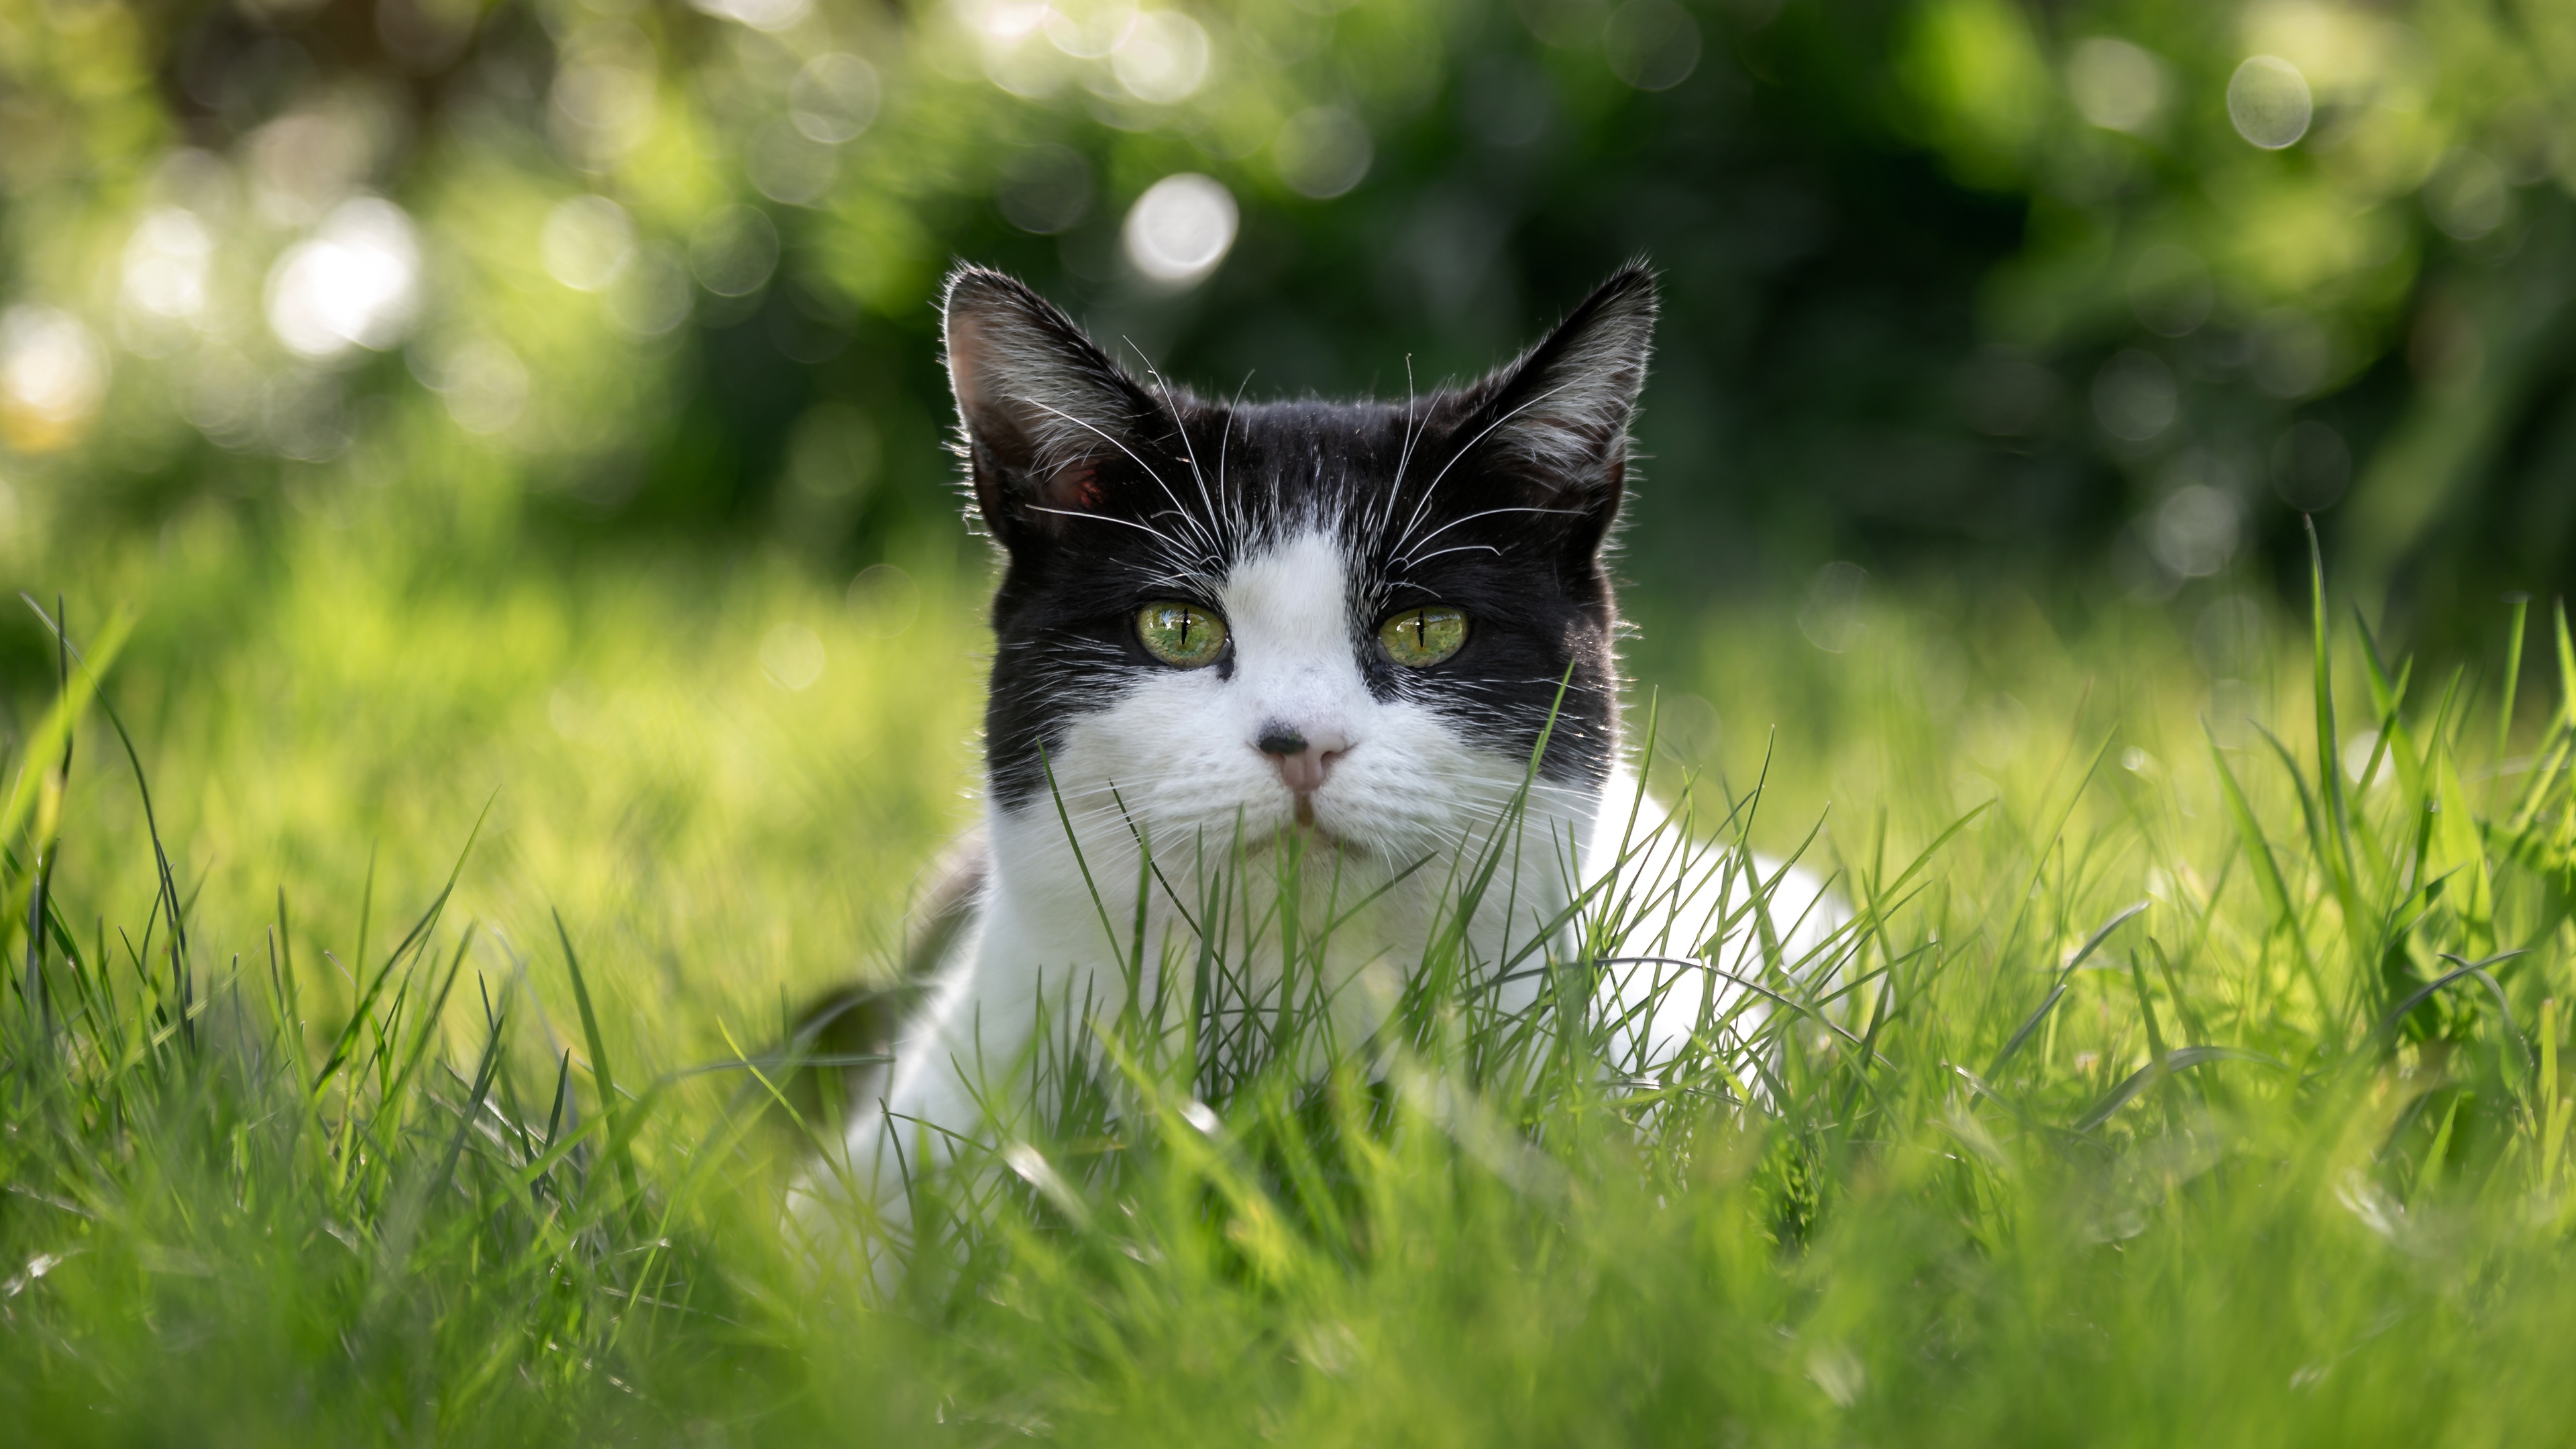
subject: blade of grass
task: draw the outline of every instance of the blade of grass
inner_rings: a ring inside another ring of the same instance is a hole
[[[2516,593],[2508,596],[2510,610],[2502,675],[2494,758],[2499,770],[2509,748],[2524,644],[2529,598],[2528,594]]]
[[[2247,1049],[2214,1045],[2192,1045],[2155,1058],[2120,1083],[2069,1128],[2078,1134],[2092,1131],[2162,1077],[2199,1064],[2214,1061],[2243,1061],[2267,1066],[2286,1072],[2290,1068],[2276,1058]]]
[[[2333,1019],[2333,1003],[2307,944],[2303,924],[2292,903],[2277,860],[2209,725],[2202,721],[2224,802],[2247,858],[2253,863],[2257,886],[2274,919],[2274,930],[2287,931],[2297,955],[2297,962],[2315,992],[2319,1009],[2330,1024]]]
[[[31,850],[40,852],[27,920],[25,996],[35,1014],[40,1040],[51,1040],[51,1015],[43,971],[45,928],[51,914],[51,892],[60,850],[58,820],[43,819],[48,815],[56,815],[73,766],[77,732],[65,732],[61,760],[50,786]],[[57,700],[68,698],[70,687],[68,635],[57,628]],[[59,593],[55,610],[58,619],[66,616]]]
[[[72,657],[83,665],[78,682],[54,701],[22,737],[19,775],[5,803],[0,805],[0,840],[16,839],[34,811],[43,777],[50,773],[49,764],[95,698],[98,680],[105,674],[133,630],[132,615],[119,611],[91,645],[86,659],[75,649]]]
[[[2019,1026],[1983,1074],[1984,1080],[1993,1081],[2046,1019],[2065,992],[2072,973],[2102,945],[2116,929],[2147,909],[2150,902],[2140,901],[2121,910],[2099,927],[2058,969],[2057,978],[2046,998]]]
[[[609,1156],[630,1203],[640,1200],[641,1185],[628,1145],[628,1118],[618,1097],[610,1060],[584,973],[559,912],[550,912],[563,952],[583,1032]]]

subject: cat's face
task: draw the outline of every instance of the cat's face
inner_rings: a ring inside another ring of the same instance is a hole
[[[1216,404],[1126,373],[1044,300],[1001,274],[965,268],[947,291],[947,346],[977,510],[1007,556],[992,618],[998,641],[986,727],[991,798],[1005,814],[1063,807],[1079,821],[1110,814],[1166,850],[1262,843],[1299,828],[1347,854],[1399,865],[1488,835],[1544,741],[1539,791],[1590,810],[1616,750],[1614,602],[1599,554],[1623,492],[1628,420],[1643,378],[1654,307],[1652,280],[1640,269],[1620,273],[1529,355],[1473,386],[1404,402]]]

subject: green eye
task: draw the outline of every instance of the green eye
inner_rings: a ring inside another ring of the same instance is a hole
[[[1137,634],[1147,651],[1160,661],[1179,668],[1198,668],[1215,662],[1227,639],[1226,625],[1218,615],[1199,606],[1178,602],[1164,601],[1147,604],[1136,615]]]
[[[1377,638],[1387,658],[1398,665],[1416,668],[1437,664],[1455,655],[1465,643],[1468,620],[1462,611],[1449,607],[1436,605],[1402,611],[1388,618],[1379,627]]]

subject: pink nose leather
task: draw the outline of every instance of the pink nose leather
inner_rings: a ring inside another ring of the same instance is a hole
[[[1350,741],[1337,731],[1320,731],[1310,734],[1290,727],[1275,725],[1266,728],[1256,743],[1258,748],[1272,759],[1285,785],[1302,797],[1322,787],[1333,764],[1349,751]]]

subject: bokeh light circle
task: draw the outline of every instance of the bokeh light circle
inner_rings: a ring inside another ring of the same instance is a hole
[[[922,590],[906,571],[892,564],[880,563],[861,570],[849,584],[845,597],[848,612],[858,632],[869,638],[894,638],[909,629],[918,615]]]
[[[2422,199],[2429,217],[2442,232],[2460,241],[2476,241],[2501,228],[2511,215],[2512,194],[2506,178],[2495,162],[2477,150],[2461,147],[2447,153],[2423,186]]]
[[[1365,178],[1374,157],[1373,141],[1366,127],[1348,111],[1338,106],[1319,106],[1298,113],[1284,122],[1273,142],[1273,156],[1281,179],[1290,189],[1315,200],[1328,199],[1347,193]]]
[[[802,66],[790,87],[790,118],[797,129],[815,141],[831,144],[845,143],[863,133],[876,117],[881,101],[881,84],[874,68],[858,55],[834,51],[814,57]]]
[[[607,309],[614,323],[637,338],[658,337],[671,331],[689,316],[693,305],[690,271],[685,258],[673,246],[656,244],[644,246],[606,294]]]
[[[788,621],[774,626],[764,637],[759,648],[759,661],[765,674],[773,683],[790,692],[801,692],[816,683],[824,673],[828,661],[825,645],[812,628],[800,622]]]
[[[86,433],[104,398],[110,374],[106,354],[87,326],[67,312],[36,304],[19,304],[0,314],[0,439],[21,453],[41,453],[68,446]]]
[[[745,174],[764,197],[783,204],[805,206],[817,204],[828,192],[840,171],[836,147],[816,140],[799,126],[786,121],[772,121],[755,130],[745,146]]]
[[[417,309],[421,252],[410,218],[393,203],[373,197],[343,203],[329,215],[313,237],[287,250],[271,270],[266,290],[266,316],[273,334],[294,354],[317,361],[340,357],[355,349],[381,350],[395,345],[408,333]]]
[[[633,256],[636,246],[636,230],[626,210],[606,197],[586,194],[565,199],[550,210],[539,236],[539,256],[548,274],[563,286],[582,291],[599,291],[617,280]]]
[[[708,216],[693,232],[690,243],[690,266],[701,285],[713,294],[726,297],[748,296],[766,284],[778,263],[780,242],[774,223],[757,208],[731,205]]]
[[[1174,288],[1193,285],[1215,269],[1233,245],[1240,215],[1233,196],[1221,183],[1200,173],[1182,173],[1163,178],[1145,191],[1130,209],[1122,230],[1123,247],[1131,264],[1147,278]]]
[[[1207,31],[1193,19],[1176,11],[1157,11],[1143,15],[1109,58],[1112,74],[1122,88],[1138,99],[1153,104],[1173,104],[1198,92],[1209,70],[1211,47]]]
[[[2292,146],[2305,135],[2313,115],[2313,97],[2305,77],[2297,67],[2278,57],[2260,54],[2244,61],[2232,75],[2227,92],[2228,112],[2235,129],[2248,142],[2263,149],[2276,150]]]
[[[2147,533],[2148,545],[2157,560],[2174,573],[2187,578],[2206,577],[2220,572],[2232,558],[2241,540],[2242,509],[2233,496],[2200,483],[2179,488],[2156,509]]]
[[[202,220],[193,212],[177,207],[158,207],[147,213],[132,235],[122,258],[122,292],[127,301],[140,309],[166,318],[192,318],[204,311],[215,240]]]
[[[2067,67],[2068,91],[2079,112],[2093,125],[2114,131],[2135,132],[2148,127],[2164,105],[2163,69],[2151,52],[2118,37],[2098,36],[2079,41],[2070,52]]]

